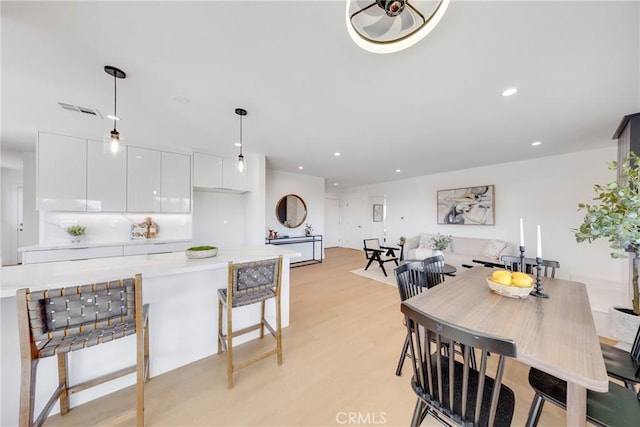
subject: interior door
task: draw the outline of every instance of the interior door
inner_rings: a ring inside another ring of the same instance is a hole
[[[336,247],[340,246],[340,201],[337,199],[325,199],[325,209],[324,228],[325,234],[323,238],[325,247]]]
[[[362,200],[359,198],[352,198],[350,199],[346,199],[342,210],[343,226],[343,231],[342,236],[345,238],[341,245],[344,247],[362,250],[363,248],[363,231],[362,226],[363,222],[362,213]]]

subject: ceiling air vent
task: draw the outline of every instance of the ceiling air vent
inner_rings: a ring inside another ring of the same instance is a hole
[[[101,119],[103,118],[99,112],[98,110],[90,108],[78,106],[73,105],[61,102],[57,102],[63,109],[77,112],[92,116],[97,117]]]

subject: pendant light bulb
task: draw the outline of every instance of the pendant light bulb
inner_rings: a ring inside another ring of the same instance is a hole
[[[242,134],[242,117],[247,115],[247,111],[244,109],[240,108],[236,108],[235,113],[240,116],[240,152],[238,158],[238,165],[237,163],[238,170],[241,174],[244,170],[245,164],[244,157],[242,151],[243,147]]]
[[[122,147],[120,142],[119,133],[115,128],[110,132],[109,148],[109,152],[113,155],[117,155],[122,151]]]
[[[244,157],[241,153],[238,157],[238,169],[241,174],[244,170]]]
[[[113,120],[113,129],[110,133],[108,139],[105,137],[105,146],[104,151],[109,153],[114,156],[119,155],[122,151],[122,145],[120,139],[120,135],[117,129],[116,122],[120,120],[117,114],[117,79],[126,79],[126,73],[116,67],[110,66],[105,66],[104,71],[114,78],[114,107],[113,114],[107,117]]]

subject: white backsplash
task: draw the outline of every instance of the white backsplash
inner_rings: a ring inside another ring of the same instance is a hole
[[[151,217],[154,222],[158,224],[159,232],[156,240],[179,240],[192,238],[192,214],[128,213],[89,213],[67,212],[40,212],[40,232],[39,241],[41,245],[46,244],[69,243],[71,239],[65,229],[71,225],[87,226],[86,234],[83,238],[84,241],[96,243],[107,242],[119,242],[131,240],[131,225],[143,222],[147,217]]]

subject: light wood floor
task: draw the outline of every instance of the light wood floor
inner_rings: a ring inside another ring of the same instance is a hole
[[[334,248],[327,249],[324,263],[291,269],[291,291],[290,326],[284,330],[284,363],[279,367],[274,356],[236,373],[234,389],[226,389],[226,368],[224,356],[215,355],[192,364],[151,379],[146,386],[146,426],[320,426],[365,425],[404,426],[409,424],[416,399],[410,387],[410,365],[406,362],[402,377],[396,377],[394,373],[406,331],[401,322],[398,293],[395,287],[350,273],[366,264],[363,253],[355,250]],[[65,416],[56,415],[48,419],[46,426],[135,425],[135,389],[131,387],[74,408]],[[533,394],[527,383],[528,367],[514,360],[508,360],[505,383],[513,389],[517,398],[513,426],[523,426]],[[565,412],[547,403],[540,421],[539,426],[564,426]],[[235,353],[242,358],[242,352],[252,351],[263,343],[258,340],[239,347]],[[430,417],[423,425],[440,425]],[[272,338],[265,338],[264,343],[272,345]],[[213,330],[210,336],[202,339],[216,339]]]

